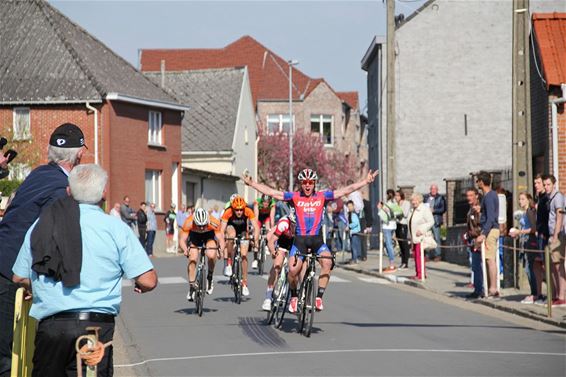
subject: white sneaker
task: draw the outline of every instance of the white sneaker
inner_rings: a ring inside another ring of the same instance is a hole
[[[232,275],[232,266],[230,265],[226,265],[224,269],[224,276],[229,277],[233,276]]]
[[[210,295],[213,293],[214,287],[214,283],[212,279],[209,284],[208,282],[207,285],[208,283],[208,288],[206,292],[209,296]]]
[[[252,263],[252,269],[258,269],[258,261],[254,259]]]
[[[271,311],[271,299],[267,298],[266,298],[263,303],[262,306],[262,310],[267,311]]]
[[[194,300],[194,291],[191,289],[189,289],[189,290],[186,297],[189,302],[193,302]]]
[[[244,285],[242,288],[242,294],[244,297],[248,297],[250,294],[250,292],[247,286]]]

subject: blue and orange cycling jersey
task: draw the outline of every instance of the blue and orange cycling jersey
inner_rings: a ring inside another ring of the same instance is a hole
[[[310,197],[306,197],[302,192],[284,192],[284,200],[292,203],[295,210],[297,221],[296,235],[318,235],[320,231],[326,202],[334,200],[334,193],[330,190],[314,192]]]

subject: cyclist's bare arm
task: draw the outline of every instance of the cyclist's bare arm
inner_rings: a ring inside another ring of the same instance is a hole
[[[252,224],[254,228],[254,237],[255,247],[257,248],[259,245],[259,238],[260,230],[259,223],[256,217],[255,219],[251,220]]]
[[[215,234],[218,241],[219,250],[217,251],[221,252],[223,250],[224,250],[225,245],[225,241],[224,232],[221,230],[216,233]]]
[[[274,204],[271,208],[270,215],[270,227],[274,227],[275,225],[275,221],[276,207]]]
[[[345,187],[334,190],[334,198],[340,198],[349,194],[373,182],[375,178],[378,174],[378,170],[374,171],[369,170],[367,177],[357,182]]]
[[[184,230],[180,232],[180,241],[179,239],[180,246],[184,254],[187,255],[188,251],[187,245],[187,241],[189,234],[189,232],[185,232]]]
[[[277,200],[284,200],[284,194],[282,191],[276,190],[271,187],[261,183],[254,181],[251,176],[244,173],[242,176],[242,180],[243,180],[245,184],[251,187],[264,194],[271,196]]]
[[[276,256],[276,251],[275,244],[278,239],[277,235],[275,233],[276,227],[273,227],[269,232],[266,237],[267,239],[267,245],[270,252],[272,256]]]
[[[221,222],[220,232],[222,235],[222,236],[224,240],[224,236],[226,231],[227,226],[227,222],[223,220]]]
[[[256,218],[259,218],[259,206],[257,201],[255,201],[253,207],[254,214]]]

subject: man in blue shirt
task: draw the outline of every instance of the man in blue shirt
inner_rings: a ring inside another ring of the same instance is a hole
[[[70,123],[66,123],[55,129],[50,138],[48,149],[48,164],[40,166],[33,170],[18,189],[0,224],[0,371],[0,376],[10,375],[13,332],[15,293],[18,287],[11,281],[13,266],[27,230],[39,216],[41,210],[57,199],[65,196],[68,183],[68,174],[75,166],[79,164],[86,147],[83,133],[79,127]]]
[[[475,243],[478,247],[485,241],[485,256],[487,268],[488,284],[488,295],[494,297],[499,297],[499,293],[497,289],[497,281],[498,277],[496,265],[497,242],[500,234],[498,221],[499,213],[499,200],[497,194],[492,190],[491,185],[492,179],[490,173],[483,171],[479,171],[476,182],[479,188],[484,194],[481,204],[480,217],[481,234],[476,239]]]
[[[149,259],[135,235],[125,223],[115,217],[105,214],[99,205],[103,202],[106,193],[107,173],[96,164],[87,164],[76,167],[69,175],[69,190],[71,195],[79,204],[82,251],[82,263],[80,267],[80,283],[70,287],[65,285],[65,277],[59,282],[56,276],[48,276],[36,273],[35,256],[40,251],[32,247],[31,237],[37,222],[28,230],[13,269],[13,281],[32,289],[33,299],[30,315],[39,321],[35,344],[33,376],[62,376],[76,373],[75,344],[77,337],[86,333],[86,326],[100,326],[99,340],[104,343],[111,341],[114,329],[114,317],[119,313],[121,300],[121,285],[122,275],[135,280],[135,291],[146,292],[151,290],[157,285],[157,277]],[[98,376],[112,376],[112,350],[108,349],[98,367]],[[68,262],[68,258],[61,263]]]

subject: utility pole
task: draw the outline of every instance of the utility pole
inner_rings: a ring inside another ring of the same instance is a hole
[[[293,143],[294,125],[293,118],[292,95],[292,89],[293,85],[292,78],[292,67],[300,62],[296,60],[288,60],[289,68],[289,134],[288,132],[289,140],[289,191],[292,192],[294,187],[293,161]]]
[[[518,198],[520,192],[525,191],[532,193],[532,158],[531,153],[532,143],[531,139],[530,78],[529,32],[530,26],[529,0],[513,0],[513,20],[512,91],[513,100],[512,111],[512,131],[513,185],[513,213],[519,209]],[[524,273],[519,272],[519,287],[526,287],[526,277]]]
[[[395,99],[395,15],[395,0],[386,0],[387,4],[387,39],[386,43],[387,55],[387,78],[387,106],[386,121],[387,119],[386,130],[387,145],[386,152],[386,187],[395,189],[396,185],[395,162],[395,126],[396,122]]]

